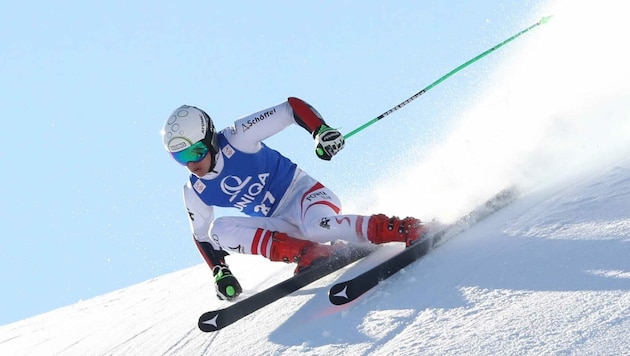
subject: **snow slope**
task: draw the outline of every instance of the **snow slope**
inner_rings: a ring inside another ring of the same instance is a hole
[[[509,207],[454,238],[359,301],[344,307],[330,306],[326,296],[327,287],[332,281],[346,277],[369,264],[370,260],[318,282],[272,305],[217,333],[205,334],[196,330],[196,317],[207,308],[218,308],[223,304],[213,298],[207,267],[201,265],[28,319],[0,327],[0,355],[98,355],[217,354],[221,355],[316,354],[341,355],[370,354],[599,354],[620,355],[630,353],[630,187],[630,160],[624,160],[593,176],[562,185],[531,192]],[[232,256],[234,269],[249,293],[289,275],[292,267],[282,264],[271,264],[252,256]],[[385,255],[401,247],[386,246]]]
[[[451,240],[351,305],[339,307],[327,303],[327,285],[349,276],[403,247],[392,244],[351,268],[339,272],[253,314],[222,331],[211,334],[199,333],[195,323],[200,313],[225,305],[214,297],[208,267],[201,265],[11,324],[0,326],[0,355],[238,355],[301,354],[356,355],[469,354],[482,355],[533,354],[630,355],[630,158],[630,87],[629,50],[624,37],[628,31],[622,4],[604,1],[594,5],[583,2],[558,2],[551,10],[554,20],[519,44],[517,53],[496,74],[473,108],[466,108],[444,142],[405,165],[405,178],[386,177],[395,181],[372,193],[377,202],[367,210],[447,218],[480,201],[506,184],[518,181],[527,191],[517,202]],[[290,275],[293,267],[252,256],[230,256],[228,261],[249,295]]]

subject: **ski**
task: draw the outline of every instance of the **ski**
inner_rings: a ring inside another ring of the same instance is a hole
[[[381,282],[425,255],[431,250],[452,236],[461,232],[477,222],[491,215],[509,204],[519,196],[518,189],[511,187],[503,190],[452,224],[439,227],[436,223],[435,232],[428,231],[428,236],[370,269],[351,279],[333,285],[329,291],[329,299],[332,304],[343,305],[355,300]]]
[[[309,284],[330,274],[366,256],[375,251],[376,246],[346,246],[339,250],[328,260],[324,263],[315,266],[251,296],[245,299],[236,302],[225,308],[207,312],[201,315],[198,322],[199,329],[205,332],[211,332],[219,330],[228,326],[248,315],[274,302],[279,299],[288,295]]]

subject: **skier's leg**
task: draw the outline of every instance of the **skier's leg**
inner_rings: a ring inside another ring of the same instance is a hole
[[[358,215],[341,215],[341,204],[339,198],[328,188],[306,175],[295,186],[303,190],[303,194],[295,194],[294,199],[300,199],[294,202],[295,209],[286,215],[292,216],[294,224],[298,226],[305,237],[313,241],[324,242],[338,240],[357,243],[368,242],[379,244],[389,242],[405,242],[407,246],[424,235],[426,229],[419,219],[409,217],[402,219],[381,214],[368,216]]]
[[[279,218],[251,217],[219,217],[213,222],[210,232],[212,239],[225,250],[248,254],[261,255],[273,261],[281,261],[289,263],[295,262],[299,265],[295,269],[296,274],[319,259],[329,257],[333,251],[333,247],[329,245],[323,245],[312,241],[306,240],[297,227]]]
[[[223,250],[247,254],[259,254],[269,258],[271,232],[280,231],[285,232],[297,237],[302,237],[299,229],[295,226],[280,218],[258,217],[246,217],[230,216],[216,218],[211,225],[209,235]]]

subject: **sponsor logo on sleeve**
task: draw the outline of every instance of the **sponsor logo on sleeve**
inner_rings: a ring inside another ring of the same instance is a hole
[[[203,180],[199,179],[194,183],[193,187],[196,192],[200,194],[205,190],[206,186],[202,181]]]
[[[241,127],[243,132],[247,131],[255,125],[261,122],[270,117],[276,113],[276,108],[272,108],[274,109],[269,110],[251,118],[241,123]]]
[[[228,144],[222,150],[222,151],[227,159],[231,158],[235,153],[234,149]]]

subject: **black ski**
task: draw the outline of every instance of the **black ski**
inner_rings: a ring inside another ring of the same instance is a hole
[[[225,308],[207,312],[201,315],[198,322],[199,329],[205,332],[211,332],[219,330],[229,325],[275,301],[294,292],[295,291],[348,265],[366,256],[375,250],[377,246],[367,246],[361,247],[353,246],[349,246],[341,249],[337,252],[328,260],[324,263],[313,267],[249,297],[240,301],[236,302]]]
[[[404,250],[355,277],[349,280],[335,284],[329,290],[329,301],[336,305],[343,305],[356,299],[374,287],[379,283],[425,255],[432,249],[448,238],[466,229],[475,223],[489,216],[514,201],[519,196],[517,188],[508,188],[498,193],[486,202],[452,224],[440,227],[434,227],[436,232],[429,231],[427,236]]]

